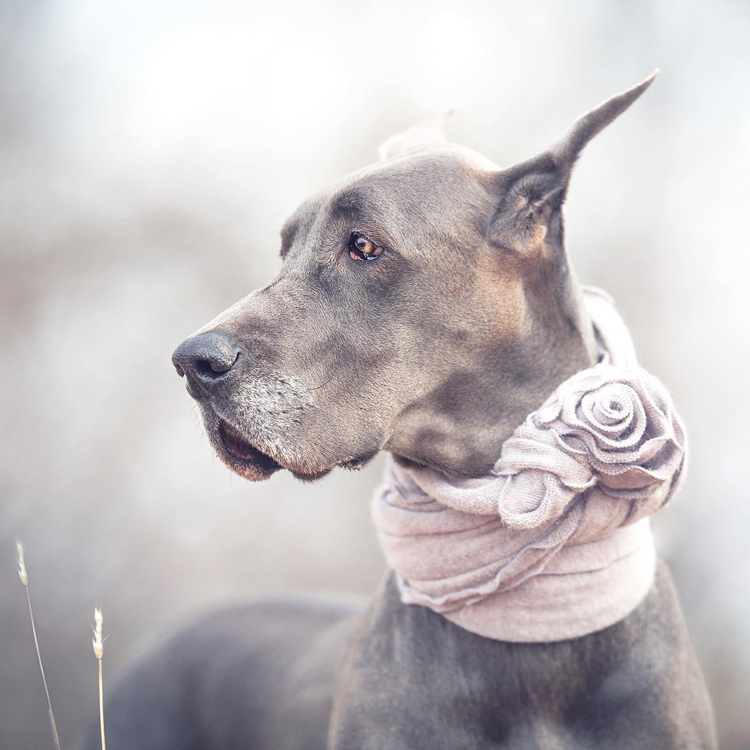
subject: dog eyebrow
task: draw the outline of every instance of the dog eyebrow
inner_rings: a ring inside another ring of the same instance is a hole
[[[348,220],[356,217],[369,202],[353,182],[351,185],[341,191],[332,201],[330,207],[331,216],[340,217]]]

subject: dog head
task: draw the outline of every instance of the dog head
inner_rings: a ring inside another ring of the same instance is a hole
[[[430,466],[449,475],[475,476],[489,471],[509,433],[564,379],[594,362],[593,335],[564,249],[562,209],[573,164],[585,145],[644,92],[655,76],[599,106],[578,120],[565,138],[540,156],[503,170],[471,150],[448,143],[437,125],[423,126],[391,138],[380,148],[381,161],[342,180],[301,205],[282,229],[281,270],[270,283],[238,302],[176,348],[172,361],[198,404],[213,447],[230,469],[250,480],[262,480],[283,467],[303,479],[318,478],[336,466],[359,468],[384,448],[403,460]]]

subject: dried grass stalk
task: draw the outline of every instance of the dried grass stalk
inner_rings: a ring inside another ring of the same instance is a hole
[[[103,697],[103,669],[102,665],[103,651],[103,644],[104,640],[102,635],[103,617],[101,609],[98,605],[94,611],[94,619],[95,625],[93,629],[94,635],[92,642],[94,654],[98,664],[99,713],[100,717],[101,744],[102,750],[106,750]]]
[[[32,631],[38,662],[39,667],[44,686],[47,701],[48,711],[53,738],[56,750],[60,750],[60,744],[55,717],[53,711],[47,682],[45,674],[37,635],[30,593],[28,574],[25,564],[24,549],[21,541],[16,541],[17,551],[18,573],[21,582],[25,588]]]

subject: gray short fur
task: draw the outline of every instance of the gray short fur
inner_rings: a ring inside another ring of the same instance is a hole
[[[311,480],[338,466],[358,468],[383,448],[403,461],[428,465],[449,475],[478,476],[490,468],[511,431],[566,377],[594,362],[591,327],[564,246],[562,208],[572,167],[585,144],[645,91],[653,77],[584,115],[564,139],[540,156],[503,171],[468,149],[447,144],[436,129],[424,126],[389,140],[382,148],[383,161],[344,180],[305,203],[283,227],[283,268],[275,279],[228,310],[177,349],[174,362],[200,406],[213,447],[233,471],[259,481],[282,467]],[[196,750],[200,749],[333,750],[399,749],[708,748],[716,747],[710,703],[665,565],[661,564],[653,590],[637,610],[613,627],[578,639],[546,644],[512,644],[485,639],[460,629],[430,610],[401,604],[390,576],[368,608],[310,598],[257,602],[211,614],[162,643],[133,664],[112,689],[106,707],[109,750]],[[352,232],[360,232],[385,250],[372,262],[351,258]],[[93,727],[85,748],[98,748],[98,730]]]

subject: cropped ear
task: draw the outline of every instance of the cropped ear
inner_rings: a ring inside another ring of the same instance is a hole
[[[378,150],[379,161],[381,161],[422,151],[434,146],[443,145],[447,143],[446,133],[453,110],[448,110],[439,117],[428,120],[400,133],[395,134],[382,143]]]
[[[564,201],[573,167],[584,147],[602,130],[613,121],[644,93],[658,73],[658,69],[641,83],[603,103],[576,120],[564,138],[541,155],[498,173],[495,177],[493,187],[500,200],[488,232],[488,241],[490,245],[514,250],[521,253],[530,253],[545,244],[562,245],[562,229],[561,208]]]

